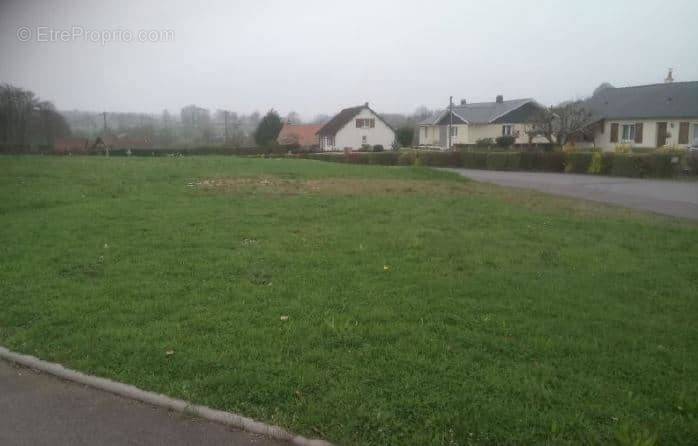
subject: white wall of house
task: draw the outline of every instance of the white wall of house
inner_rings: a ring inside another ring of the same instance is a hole
[[[475,144],[478,139],[490,138],[494,140],[499,137],[504,135],[503,127],[507,126],[510,128],[511,135],[516,137],[515,144],[528,144],[528,137],[526,133],[527,128],[525,124],[515,123],[508,124],[495,124],[473,125],[470,126],[470,139],[469,144]],[[537,142],[547,142],[542,140]]]
[[[518,135],[515,140],[515,144],[526,144],[529,142],[526,133],[527,128],[525,124],[474,124],[468,125],[464,124],[454,125],[457,129],[451,144],[475,144],[478,139],[490,138],[494,140],[503,135],[503,126],[510,126],[512,135]],[[439,133],[440,131],[439,126],[433,125],[420,126],[419,145],[439,145],[440,141]],[[538,143],[548,143],[547,139],[540,137],[536,137],[533,142]]]
[[[594,135],[594,142],[576,143],[580,147],[586,148],[595,146],[606,151],[614,151],[617,144],[627,144],[632,147],[643,148],[657,148],[657,130],[659,122],[666,122],[668,136],[666,144],[671,146],[684,147],[693,144],[698,144],[698,117],[689,119],[651,119],[629,120],[604,120],[603,130],[597,131]],[[623,141],[623,126],[631,126],[641,122],[643,129],[641,143],[637,143],[633,140]],[[679,144],[679,131],[681,122],[689,122],[688,144]],[[614,123],[618,124],[618,142],[611,142],[611,127]]]
[[[383,146],[385,150],[390,150],[392,145],[395,140],[395,132],[368,108],[365,108],[335,134],[333,147],[323,147],[324,150],[342,150],[349,147],[353,150],[358,150],[364,144],[368,144],[372,146],[379,144]],[[375,127],[371,128],[357,128],[356,123],[356,119],[375,119]]]

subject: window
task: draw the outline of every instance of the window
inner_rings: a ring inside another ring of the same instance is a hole
[[[458,127],[454,126],[452,126],[451,129],[451,136],[453,137],[457,137],[458,133]]]
[[[511,136],[512,134],[512,125],[503,125],[502,128],[502,135],[505,136]]]
[[[694,124],[693,127],[693,145],[694,145],[698,146],[698,124]]]
[[[635,125],[633,124],[624,124],[622,127],[622,141],[627,142],[633,142],[635,139]]]
[[[678,143],[681,144],[688,144],[689,140],[689,123],[687,122],[681,122],[679,125],[679,130]]]
[[[424,138],[426,141],[428,134],[428,127],[425,126],[424,129]]]
[[[358,118],[355,120],[356,128],[374,128],[375,126],[375,119],[371,118],[370,119],[366,118]]]
[[[367,144],[367,137],[368,136],[364,135],[362,137],[362,144]]]

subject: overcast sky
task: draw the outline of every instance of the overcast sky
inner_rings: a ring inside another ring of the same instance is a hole
[[[246,113],[274,108],[284,114],[294,109],[306,118],[369,101],[378,112],[412,112],[417,106],[442,107],[451,95],[471,101],[487,101],[502,93],[507,98],[532,97],[546,104],[587,95],[604,80],[620,86],[661,82],[671,66],[677,80],[698,80],[698,0],[677,0],[491,1],[406,1],[356,0],[337,2],[325,0],[163,1],[0,0],[0,80],[35,91],[62,109],[159,112],[166,108],[174,112],[191,103],[212,109],[223,108]],[[163,38],[152,34],[139,41],[141,30],[163,31]],[[114,41],[105,43],[92,41],[111,37]],[[55,36],[62,30],[71,36]]]

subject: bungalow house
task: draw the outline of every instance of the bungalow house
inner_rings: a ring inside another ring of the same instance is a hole
[[[668,146],[684,148],[691,145],[698,145],[698,81],[688,82],[672,82],[669,75],[666,83],[619,88],[607,87],[598,92],[585,102],[594,117],[594,131],[587,141],[576,144],[589,147],[594,146],[610,152],[619,144],[629,145],[636,148],[655,148]]]
[[[495,139],[501,136],[511,136],[515,138],[515,144],[527,144],[531,142],[526,132],[531,121],[544,107],[532,99],[526,99],[504,100],[500,94],[494,102],[474,103],[468,103],[462,99],[460,105],[452,106],[452,113],[447,109],[419,123],[419,146],[437,146],[444,150],[449,148],[448,128],[451,123],[451,145],[474,145],[478,140],[488,138]],[[547,143],[543,138],[537,137],[533,142]]]
[[[343,109],[317,131],[321,150],[326,151],[342,150],[346,149],[357,150],[364,146],[382,145],[385,149],[389,149],[395,141],[395,131],[384,119],[370,108],[368,102],[363,105]]]
[[[323,125],[298,125],[285,122],[277,138],[277,144],[284,146],[296,146],[304,148],[315,148],[319,146],[319,141],[317,133]]]

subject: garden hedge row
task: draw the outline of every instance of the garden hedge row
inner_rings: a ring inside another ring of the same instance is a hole
[[[333,154],[318,153],[302,155],[306,158],[338,162],[359,164],[400,165],[415,165],[441,167],[462,167],[476,169],[511,171],[523,171],[585,173],[631,177],[671,177],[680,172],[680,162],[675,162],[680,155],[669,153],[624,154],[593,152],[471,152],[405,151],[396,152]]]

